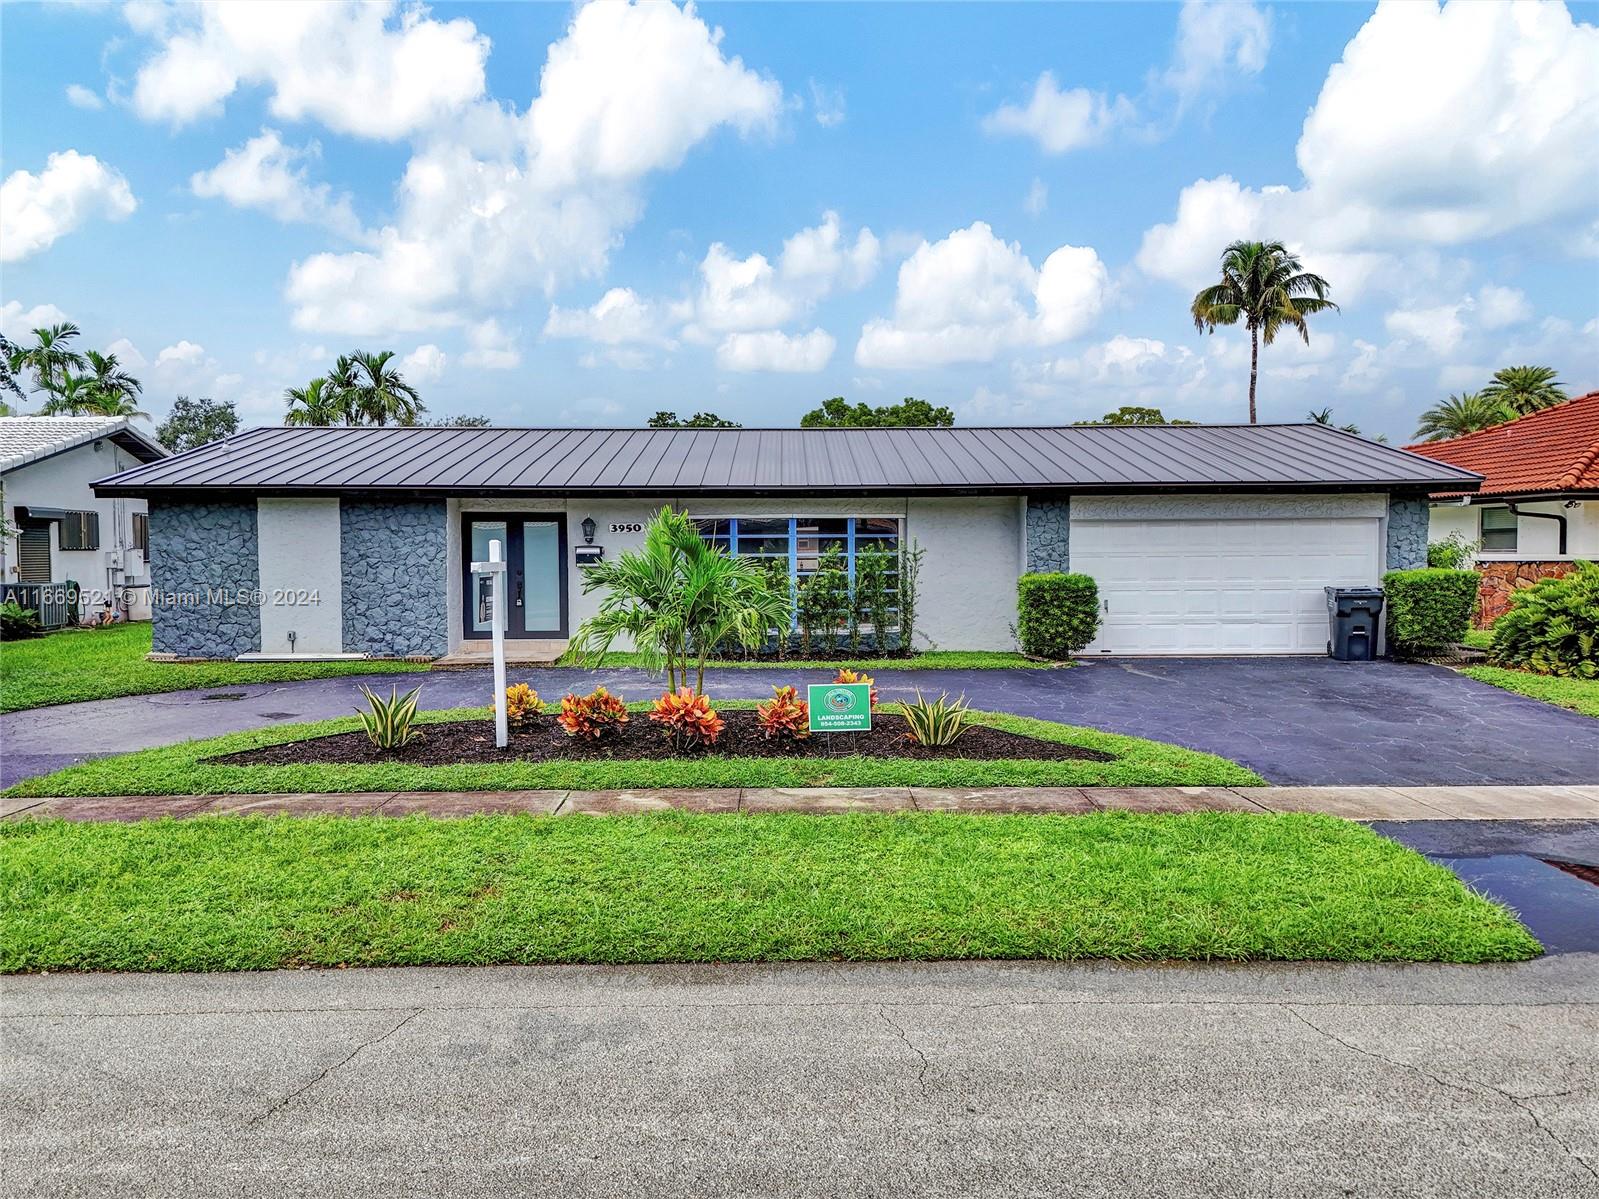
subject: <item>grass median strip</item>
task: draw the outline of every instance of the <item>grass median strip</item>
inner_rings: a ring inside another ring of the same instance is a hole
[[[351,965],[948,959],[1416,960],[1469,962],[1521,960],[1539,953],[1538,943],[1507,911],[1469,891],[1446,870],[1359,825],[1320,815],[1108,813],[1058,817],[928,814],[710,816],[668,813],[633,817],[478,816],[466,819],[225,817],[103,826],[25,820],[0,826],[0,969],[180,971]]]
[[[1478,681],[1547,703],[1567,708],[1589,717],[1599,717],[1599,679],[1565,678],[1491,666],[1461,667],[1461,673]]]
[[[30,640],[6,642],[0,654],[0,712],[19,711],[48,705],[188,689],[342,676],[426,670],[425,664],[372,660],[332,662],[245,663],[226,661],[188,663],[147,661],[144,656],[151,651],[152,626],[145,622],[92,630],[66,630]]]
[[[403,791],[849,786],[985,787],[994,786],[1263,786],[1257,774],[1224,758],[1158,742],[1003,714],[974,713],[974,720],[1014,733],[1101,751],[1115,760],[918,760],[848,755],[846,734],[838,735],[841,756],[834,758],[771,758],[704,756],[660,759],[510,761],[421,767],[404,761],[360,764],[236,765],[205,762],[216,756],[308,737],[358,730],[356,718],[280,726],[89,761],[46,776],[24,780],[4,793],[8,796],[58,796]],[[422,714],[423,723],[481,717],[489,734],[488,710],[456,709]],[[718,704],[729,711],[754,706],[747,700]]]

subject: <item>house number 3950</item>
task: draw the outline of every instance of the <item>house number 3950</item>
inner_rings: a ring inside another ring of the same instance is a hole
[[[608,529],[612,533],[639,533],[643,531],[643,524],[638,522],[611,522]]]

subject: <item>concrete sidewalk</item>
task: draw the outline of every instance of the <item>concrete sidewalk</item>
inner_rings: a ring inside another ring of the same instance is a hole
[[[851,788],[468,792],[401,792],[20,798],[0,801],[0,819],[54,818],[81,821],[123,821],[208,814],[369,815],[459,817],[488,813],[616,815],[673,809],[705,813],[803,812],[807,813],[936,811],[1029,814],[1081,814],[1105,810],[1176,813],[1202,811],[1318,812],[1356,820],[1599,820],[1599,786],[1466,787],[1293,787],[995,788],[989,789]]]
[[[1599,1193],[1599,957],[1571,955],[1501,966],[1259,964],[1244,966],[1009,963],[387,969],[195,975],[55,975],[4,979],[5,1070],[0,1072],[0,1160],[13,1195],[363,1196],[812,1197],[1284,1197],[1380,1196],[1576,1198]]]

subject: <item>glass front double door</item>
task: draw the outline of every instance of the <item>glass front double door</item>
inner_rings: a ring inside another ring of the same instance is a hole
[[[492,605],[487,576],[474,575],[471,563],[490,560],[490,541],[499,540],[507,568],[506,577],[508,601],[506,635],[512,638],[562,638],[567,637],[565,516],[537,516],[521,514],[472,514],[463,516],[464,597],[463,632],[467,638],[482,639],[492,636]]]

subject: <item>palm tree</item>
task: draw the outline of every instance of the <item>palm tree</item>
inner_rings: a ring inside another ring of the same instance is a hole
[[[76,410],[80,415],[101,415],[117,417],[147,418],[150,414],[138,408],[135,400],[129,395],[112,393],[100,390],[91,379],[88,394]]]
[[[84,369],[85,357],[69,344],[81,335],[78,327],[70,322],[64,322],[33,330],[35,341],[30,347],[11,346],[8,352],[7,367],[13,373],[32,372],[34,388],[54,397],[58,392],[63,378],[70,371]]]
[[[289,388],[284,392],[288,407],[284,424],[292,426],[329,426],[343,423],[346,411],[329,378],[320,377],[312,380],[304,388]]]
[[[97,398],[92,377],[64,372],[56,378],[40,410],[40,415],[81,415],[92,408]]]
[[[596,667],[618,636],[628,636],[650,670],[665,668],[671,691],[688,685],[691,668],[695,675],[695,694],[703,693],[705,661],[711,652],[723,642],[735,642],[753,651],[763,645],[774,628],[787,630],[791,613],[787,579],[775,583],[758,559],[735,557],[705,542],[687,515],[663,507],[651,521],[642,547],[584,568],[583,592],[606,590],[597,612],[574,633],[564,661]]]
[[[353,425],[361,422],[354,408],[355,395],[357,386],[357,367],[351,355],[340,355],[326,377],[329,403],[336,405],[340,412],[338,418],[330,423],[343,423]]]
[[[1414,436],[1419,441],[1439,441],[1461,436],[1514,419],[1514,414],[1500,402],[1483,393],[1467,393],[1455,395],[1425,411],[1421,416]]]
[[[142,394],[142,383],[122,368],[116,354],[104,354],[91,350],[85,354],[90,372],[88,377],[96,397],[95,411],[109,411],[119,408],[127,410],[123,414],[132,415],[136,413],[136,396]]]
[[[399,371],[390,365],[395,356],[392,350],[376,354],[357,352],[349,359],[341,358],[330,378],[338,378],[341,393],[345,396],[349,422],[383,426],[391,422],[405,426],[414,426],[425,407],[416,389],[405,381]]]
[[[1307,413],[1307,420],[1314,423],[1330,427],[1337,427],[1343,431],[1356,435],[1360,435],[1360,430],[1358,426],[1352,423],[1336,426],[1330,406],[1317,411],[1311,411]]]
[[[1198,292],[1190,309],[1197,330],[1208,333],[1223,325],[1233,325],[1243,321],[1250,334],[1251,360],[1249,387],[1249,423],[1257,421],[1256,397],[1259,343],[1271,344],[1284,326],[1296,330],[1308,345],[1307,317],[1338,306],[1327,298],[1329,284],[1319,275],[1303,272],[1299,258],[1289,253],[1281,242],[1236,242],[1229,245],[1222,255],[1222,281]]]
[[[1523,415],[1565,402],[1569,397],[1558,380],[1556,369],[1540,366],[1518,366],[1502,368],[1494,374],[1490,383],[1483,388],[1481,395],[1485,398],[1497,401],[1514,415]]]

